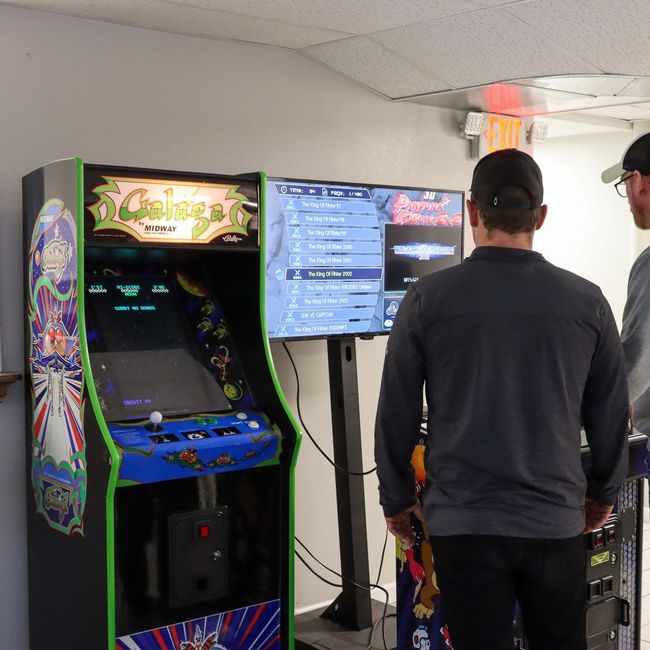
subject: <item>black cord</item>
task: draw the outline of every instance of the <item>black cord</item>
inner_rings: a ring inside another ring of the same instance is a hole
[[[365,650],[372,650],[372,648],[377,627],[379,626],[380,622],[383,624],[384,620],[390,618],[396,618],[398,614],[394,613],[384,614],[384,616],[376,621],[373,625],[370,636],[368,644]],[[386,645],[385,636],[383,640],[385,647]]]
[[[385,553],[387,545],[388,537],[388,528],[386,527],[385,533],[385,537],[381,555],[378,573],[376,581],[377,585],[379,583],[382,570]]]
[[[379,584],[381,574],[383,567],[383,565],[388,538],[388,528],[385,529],[385,537],[380,560],[376,583]],[[384,611],[381,619],[382,623],[382,630],[384,646],[386,646],[385,634],[384,627],[386,618],[390,618],[392,616],[396,616],[396,614],[391,614],[387,615],[387,610],[388,598],[384,607]],[[372,650],[372,647],[376,630],[379,623],[379,618],[373,626],[371,632],[368,645],[365,650]]]
[[[319,560],[313,554],[299,538],[295,537],[295,541],[302,547],[315,562],[330,572],[356,587],[365,591],[371,591],[375,588],[383,592],[385,596],[385,600],[382,617],[381,616],[382,639],[385,650],[388,650],[385,634],[385,621],[387,617],[387,610],[390,597],[388,591],[383,587],[377,584],[366,585],[362,585],[346,577],[327,566]],[[324,582],[335,587],[340,587],[343,585],[336,585],[330,582],[318,574],[316,572],[294,548],[295,554],[306,567],[315,575]],[[371,645],[374,634],[374,625],[371,633]]]
[[[295,537],[295,541],[299,544],[316,563],[343,580],[362,590],[371,591],[374,587],[384,593],[385,599],[382,617],[376,621],[372,628],[368,649],[371,650],[374,637],[377,627],[381,621],[383,643],[385,650],[388,650],[385,633],[385,623],[386,619],[396,614],[387,615],[387,609],[390,598],[388,591],[378,584],[364,585],[359,584],[337,572],[319,561],[299,538]],[[296,404],[298,417],[304,431],[321,455],[337,470],[351,476],[364,476],[376,472],[376,467],[364,472],[353,472],[335,463],[319,445],[309,431],[303,419],[300,404],[300,382],[299,375],[296,365],[287,345],[283,341],[283,346],[293,369],[296,381]],[[295,555],[311,573],[325,583],[341,589],[343,585],[338,585],[326,579],[315,571],[301,555],[298,551],[294,549]],[[388,530],[386,529],[378,573],[377,582],[379,582],[384,560],[388,537]]]
[[[336,584],[329,581],[315,571],[300,554],[297,550],[294,549],[294,553],[310,572],[322,581],[331,586],[338,588],[342,588],[343,584]]]
[[[376,472],[376,467],[364,472],[357,472],[351,471],[335,463],[319,445],[309,431],[303,420],[300,405],[300,383],[299,376],[296,365],[286,343],[284,341],[282,344],[287,354],[293,369],[296,380],[296,404],[299,420],[306,434],[317,449],[330,464],[337,470],[351,476],[365,476]]]

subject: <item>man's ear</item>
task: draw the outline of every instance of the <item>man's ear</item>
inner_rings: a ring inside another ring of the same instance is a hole
[[[636,171],[634,173],[635,176],[634,180],[636,187],[636,191],[640,196],[647,197],[650,193],[650,176],[642,174]]]
[[[542,226],[544,222],[547,215],[548,206],[544,203],[540,208],[540,214],[539,218],[535,227],[535,230],[539,230]]]
[[[466,199],[466,205],[469,216],[470,226],[473,228],[477,228],[479,225],[479,213],[478,204],[474,201],[470,199]]]

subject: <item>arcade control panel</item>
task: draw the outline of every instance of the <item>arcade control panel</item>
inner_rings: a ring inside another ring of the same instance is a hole
[[[628,626],[630,622],[630,603],[620,595],[622,558],[621,547],[624,536],[624,527],[622,519],[619,515],[612,515],[604,526],[585,535],[587,568],[587,594],[586,627],[589,650],[617,649],[618,625]]]
[[[280,434],[261,412],[249,410],[218,414],[203,414],[182,418],[171,418],[163,422],[159,412],[152,413],[149,420],[134,422],[109,424],[109,430],[122,455],[119,480],[123,482],[142,483],[244,469],[277,461],[280,450]]]

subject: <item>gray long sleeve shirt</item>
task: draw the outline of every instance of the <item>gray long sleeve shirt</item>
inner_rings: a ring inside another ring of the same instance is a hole
[[[424,387],[428,409],[427,477],[423,501],[429,535],[485,534],[543,538],[566,538],[583,531],[585,495],[603,503],[613,504],[627,468],[628,397],[621,344],[610,308],[597,285],[547,262],[536,252],[498,247],[479,247],[461,265],[426,276],[410,287],[402,303],[388,341],[376,425],[375,454],[378,470],[380,499],[385,515],[394,515],[415,503],[415,486],[410,456],[418,435]],[[580,433],[583,422],[592,455],[591,476],[585,477],[580,458]]]
[[[640,254],[631,269],[628,284],[628,294],[623,317],[623,324],[621,336],[624,349],[634,427],[650,437],[650,246]]]

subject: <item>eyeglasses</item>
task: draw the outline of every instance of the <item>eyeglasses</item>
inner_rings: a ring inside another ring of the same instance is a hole
[[[624,181],[626,181],[634,176],[634,171],[626,176],[622,177],[621,180],[614,184],[614,187],[619,196],[624,197],[622,198],[627,198],[627,188]]]

